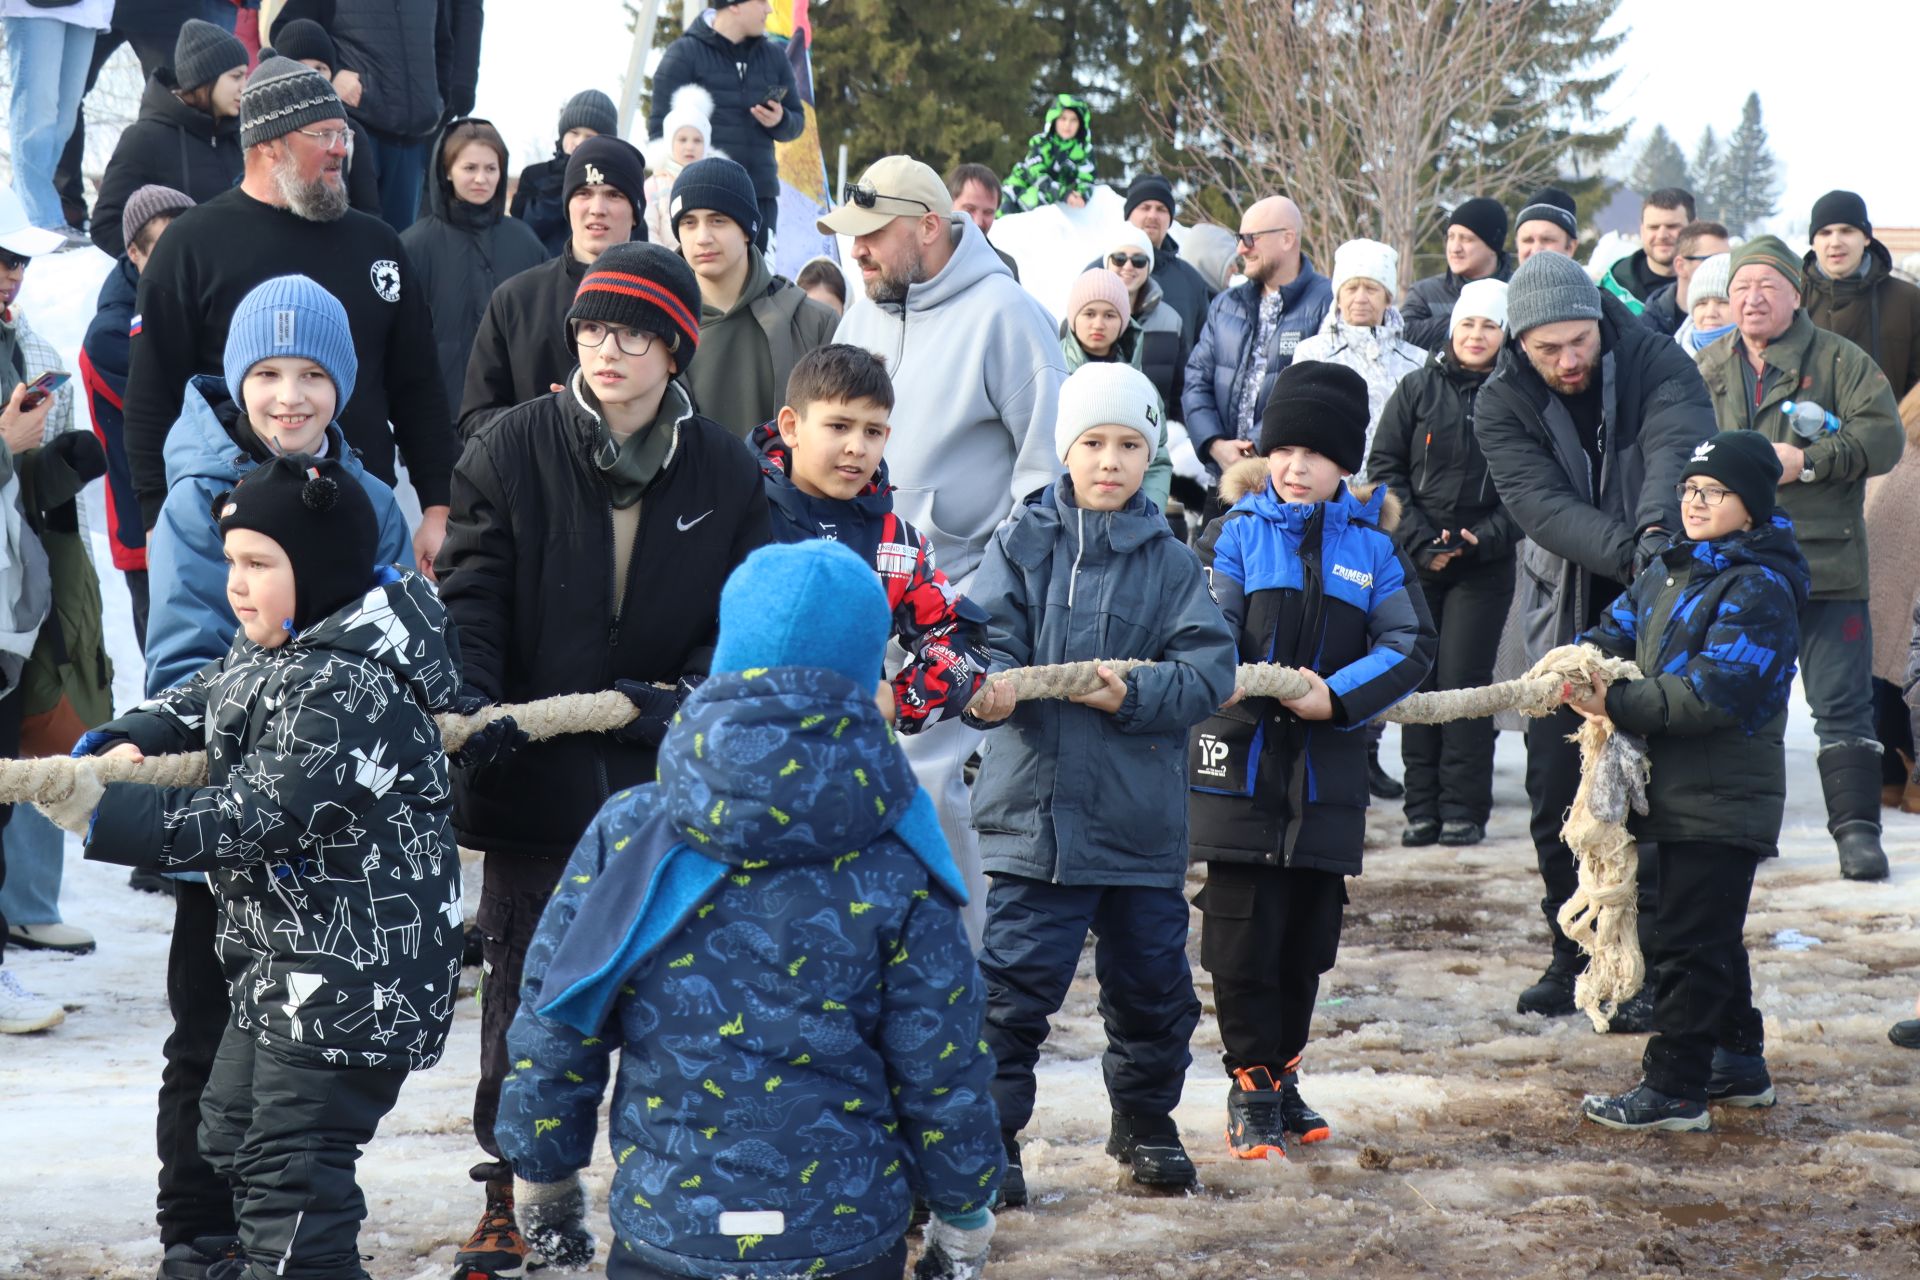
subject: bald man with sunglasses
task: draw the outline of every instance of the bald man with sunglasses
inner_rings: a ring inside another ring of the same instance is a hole
[[[1242,216],[1238,237],[1246,283],[1217,295],[1188,360],[1182,402],[1184,420],[1197,453],[1218,472],[1253,452],[1265,403],[1281,370],[1290,364],[1299,341],[1317,332],[1333,301],[1332,284],[1301,251],[1303,220],[1296,204],[1282,195],[1256,201]]]

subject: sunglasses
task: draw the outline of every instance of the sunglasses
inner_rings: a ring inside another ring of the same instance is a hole
[[[1242,250],[1249,250],[1254,247],[1259,237],[1284,231],[1289,228],[1268,228],[1249,233],[1236,233],[1236,239]]]
[[[21,255],[0,247],[0,269],[8,271],[18,271],[24,269],[32,259],[28,256]]]
[[[842,204],[852,204],[863,209],[874,210],[878,202],[883,200],[912,205],[928,213],[934,212],[928,203],[911,198],[881,193],[869,183],[851,183],[843,189]]]
[[[1136,253],[1130,254],[1116,252],[1109,255],[1108,262],[1114,268],[1130,265],[1137,269],[1147,269],[1151,264],[1151,260],[1147,255]]]

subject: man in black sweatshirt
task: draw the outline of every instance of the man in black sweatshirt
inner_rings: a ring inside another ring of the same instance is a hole
[[[271,57],[252,73],[241,99],[241,139],[246,163],[241,185],[182,214],[156,249],[140,282],[124,411],[126,450],[145,525],[151,530],[167,493],[163,447],[181,409],[183,390],[193,375],[221,372],[229,318],[247,291],[270,278],[306,274],[339,299],[348,314],[360,370],[356,393],[339,415],[343,431],[369,471],[392,483],[397,443],[424,511],[413,543],[418,566],[427,573],[444,538],[450,475],[457,453],[427,301],[416,287],[397,233],[377,218],[348,209],[343,179],[348,125],[340,101],[322,76],[297,62]]]

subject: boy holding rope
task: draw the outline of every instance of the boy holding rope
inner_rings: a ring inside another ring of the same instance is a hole
[[[1785,799],[1784,731],[1799,642],[1798,615],[1811,590],[1811,576],[1787,516],[1774,508],[1783,469],[1772,445],[1756,432],[1728,431],[1702,442],[1685,468],[1679,488],[1684,535],[1659,554],[1583,640],[1614,656],[1632,658],[1647,677],[1608,688],[1604,679],[1569,705],[1580,714],[1646,739],[1651,768],[1646,816],[1629,822],[1634,837],[1659,844],[1660,884],[1646,967],[1653,986],[1653,1035],[1644,1051],[1642,1083],[1619,1096],[1588,1095],[1581,1107],[1587,1119],[1617,1130],[1709,1130],[1708,1104],[1762,1108],[1775,1102],[1742,934],[1758,860],[1776,855]]]
[[[1178,761],[1188,732],[1231,695],[1234,681],[1232,638],[1192,552],[1178,541],[1142,489],[1147,467],[1164,439],[1159,397],[1146,375],[1125,364],[1089,363],[1075,371],[1062,387],[1055,435],[1067,476],[1028,501],[1016,519],[996,532],[973,586],[989,624],[992,670],[1098,659],[1150,659],[1158,664],[1119,675],[1101,666],[1099,688],[1067,699],[1019,701],[1010,683],[989,681],[968,719],[1011,726],[989,736],[973,795],[973,817],[990,883],[981,965],[989,989],[985,1039],[998,1062],[993,1089],[1009,1163],[1001,1206],[1027,1203],[1017,1138],[1032,1116],[1039,1050],[1071,985],[1089,929],[1096,935],[1095,967],[1109,1046],[1103,1068],[1113,1111],[1107,1152],[1131,1167],[1134,1182],[1168,1190],[1191,1187],[1197,1178],[1172,1117],[1191,1060],[1187,1042],[1201,1014],[1187,958],[1186,825]]]
[[[1194,858],[1209,865],[1197,903],[1205,917],[1201,959],[1213,977],[1216,1009],[1230,1077],[1227,1136],[1230,1151],[1241,1159],[1284,1158],[1287,1139],[1316,1143],[1330,1136],[1329,1124],[1303,1101],[1296,1082],[1322,974],[1335,962],[1346,900],[1345,877],[1360,874],[1368,789],[1366,723],[1420,687],[1433,661],[1437,635],[1414,574],[1391,538],[1399,504],[1384,486],[1355,492],[1346,481],[1363,463],[1369,413],[1367,383],[1351,368],[1320,362],[1296,363],[1281,371],[1262,419],[1259,454],[1228,469],[1221,490],[1233,507],[1204,534],[1200,551],[1216,598],[1237,638],[1240,662],[1296,665],[1311,687],[1301,698],[1234,700],[1193,735],[1189,760]]]
[[[215,506],[228,566],[226,596],[241,629],[225,659],[83,737],[74,752],[130,758],[205,749],[206,786],[103,785],[89,761],[76,760],[72,793],[40,808],[61,827],[85,834],[88,859],[207,874],[221,910],[218,947],[232,1009],[200,1100],[199,1150],[230,1191],[236,1229],[205,1273],[223,1280],[280,1276],[311,1280],[364,1276],[356,1246],[366,1204],[355,1180],[355,1164],[411,1072],[438,1060],[452,1020],[461,949],[458,860],[450,835],[447,765],[433,713],[450,708],[460,681],[445,614],[430,584],[414,572],[378,565],[375,510],[357,475],[340,461],[294,453],[259,466]],[[169,1251],[169,1274],[187,1262]]]

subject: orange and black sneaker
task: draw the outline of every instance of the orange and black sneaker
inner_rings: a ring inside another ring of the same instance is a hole
[[[1298,1070],[1301,1058],[1297,1057],[1286,1065],[1280,1078],[1281,1109],[1283,1128],[1303,1143],[1310,1144],[1326,1140],[1331,1136],[1328,1122],[1304,1102],[1298,1091]]]
[[[452,1280],[511,1280],[526,1273],[530,1249],[519,1228],[514,1214],[513,1183],[509,1167],[503,1162],[477,1164],[472,1171],[473,1179],[486,1183],[486,1207],[475,1230],[456,1255]]]
[[[1231,1153],[1241,1159],[1286,1159],[1285,1129],[1282,1111],[1282,1094],[1265,1066],[1235,1070],[1229,1093],[1227,1139]]]

